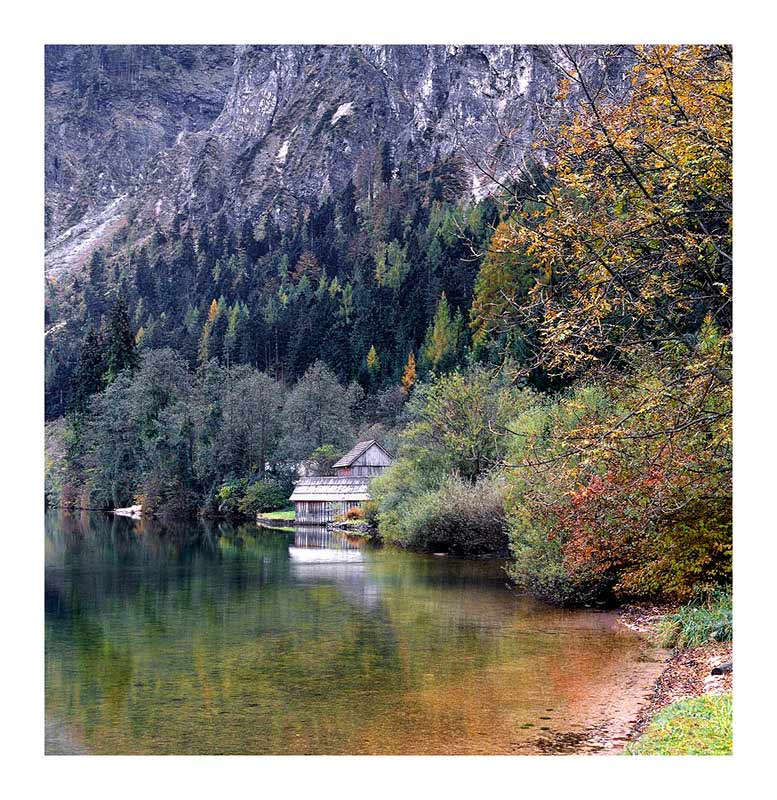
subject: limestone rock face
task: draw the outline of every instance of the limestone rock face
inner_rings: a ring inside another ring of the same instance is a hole
[[[177,215],[201,223],[223,212],[232,224],[258,220],[267,212],[282,220],[353,181],[359,196],[367,197],[380,178],[382,158],[387,151],[395,170],[420,179],[431,168],[447,170],[449,191],[482,195],[494,188],[491,176],[505,177],[506,165],[517,163],[543,127],[557,124],[580,100],[574,89],[564,103],[555,102],[559,81],[570,64],[562,48],[550,46],[290,46],[112,48],[70,47],[47,49],[47,265],[51,273],[77,267],[91,250],[132,219],[134,232],[169,223]],[[616,47],[576,48],[576,56],[594,84],[624,88],[629,54]]]
[[[220,115],[233,78],[234,46],[97,46],[51,45],[45,48],[45,129],[46,237],[48,242],[91,215],[99,215],[112,201],[143,184],[145,163],[152,157],[173,145],[183,132],[205,129]]]

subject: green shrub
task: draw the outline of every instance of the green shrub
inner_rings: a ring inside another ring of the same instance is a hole
[[[733,637],[733,617],[732,594],[723,590],[717,590],[700,597],[695,601],[683,607],[679,611],[664,618],[658,628],[658,639],[661,646],[681,649],[700,645],[710,641],[730,641]]]
[[[374,527],[377,528],[378,522],[378,514],[379,508],[378,503],[374,500],[368,500],[363,503],[362,507],[364,515],[365,522]]]
[[[223,483],[217,493],[218,504],[217,508],[219,513],[230,516],[253,516],[258,513],[276,510],[285,507],[288,501],[288,492],[286,488],[280,481],[270,480],[257,480],[250,483],[245,479],[235,479]]]
[[[495,480],[484,480],[474,484],[450,477],[439,489],[430,491],[416,498],[412,506],[403,506],[401,514],[391,514],[388,527],[383,524],[383,513],[379,513],[380,527],[384,540],[412,548],[432,552],[446,552],[465,556],[507,553],[507,542],[503,486]]]
[[[242,514],[253,515],[263,512],[273,511],[284,507],[288,501],[288,494],[282,485],[274,481],[267,480],[253,482],[246,488],[245,493],[238,505],[238,509]]]
[[[732,754],[733,732],[733,706],[731,694],[719,695],[709,695],[681,700],[671,704],[659,712],[639,739],[625,748],[625,755],[728,755]]]
[[[591,598],[583,593],[564,566],[562,542],[557,538],[549,538],[543,528],[513,512],[509,521],[510,547],[513,558],[508,567],[508,573],[521,589],[544,601],[562,606],[582,604],[593,599],[595,592]]]
[[[231,516],[239,514],[239,505],[244,495],[247,482],[245,479],[225,481],[220,487],[217,492],[217,497],[218,503],[217,508],[219,513]]]

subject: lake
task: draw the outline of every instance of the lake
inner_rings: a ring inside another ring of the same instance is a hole
[[[593,611],[563,611],[536,603],[508,587],[501,562],[464,560],[361,547],[313,527],[285,533],[247,524],[203,523],[169,526],[92,513],[71,515],[47,513],[45,539],[45,688],[47,753],[142,754],[475,754],[616,752],[662,664],[649,655],[642,639],[619,625],[613,614]]]

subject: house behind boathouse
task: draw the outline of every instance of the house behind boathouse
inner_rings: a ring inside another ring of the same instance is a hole
[[[358,443],[345,455],[333,465],[334,476],[301,478],[296,484],[290,499],[295,504],[295,524],[320,524],[328,522],[371,499],[368,485],[371,478],[380,475],[393,461],[391,455],[375,439]]]

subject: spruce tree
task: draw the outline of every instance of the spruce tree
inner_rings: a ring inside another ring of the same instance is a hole
[[[83,341],[80,350],[78,366],[74,375],[71,390],[71,408],[77,413],[82,413],[87,410],[89,398],[103,388],[103,376],[105,369],[105,360],[104,343],[101,335],[90,327]]]
[[[119,297],[112,309],[108,323],[106,349],[106,369],[104,380],[106,384],[110,384],[120,372],[126,369],[135,369],[139,362],[135,337],[131,329],[127,307],[123,298]]]

